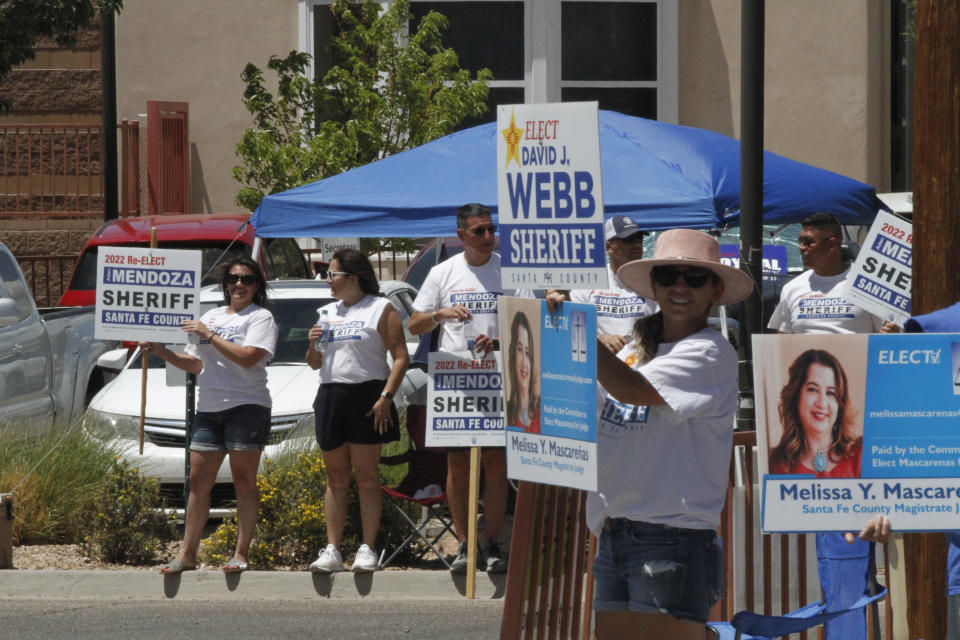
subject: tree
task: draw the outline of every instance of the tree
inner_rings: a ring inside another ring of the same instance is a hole
[[[483,114],[492,72],[483,68],[473,80],[469,72],[460,68],[456,52],[442,45],[441,36],[448,23],[443,15],[432,11],[422,19],[415,32],[407,33],[412,17],[409,0],[395,0],[385,12],[377,2],[337,0],[329,7],[339,31],[332,44],[332,68],[316,83],[303,75],[309,64],[309,54],[293,51],[285,58],[272,56],[267,65],[279,78],[276,97],[265,87],[263,72],[250,62],[241,74],[246,86],[243,100],[257,126],[244,132],[235,150],[243,163],[234,168],[234,178],[248,186],[241,188],[235,201],[252,212],[266,194],[279,192],[359,166],[451,133],[464,118]]]
[[[119,13],[123,0],[0,0],[0,80],[6,77],[12,69],[35,57],[34,51],[38,37],[54,38],[58,46],[69,47],[74,44],[77,31],[81,28],[89,26],[97,10]],[[0,97],[0,113],[9,111],[9,103]]]

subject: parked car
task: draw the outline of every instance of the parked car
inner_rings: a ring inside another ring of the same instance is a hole
[[[186,399],[184,386],[168,386],[167,364],[155,356],[148,361],[144,452],[142,458],[138,451],[142,365],[139,348],[113,382],[100,391],[91,401],[84,418],[84,425],[89,434],[115,447],[121,455],[148,476],[158,479],[168,497],[175,501],[182,496],[184,472],[185,418]],[[317,373],[306,366],[305,355],[309,344],[308,331],[317,319],[317,308],[333,300],[328,284],[313,280],[288,280],[268,283],[268,295],[278,327],[277,351],[267,365],[268,388],[272,399],[272,426],[265,457],[277,455],[285,446],[309,446],[315,441],[313,403],[318,383]],[[405,282],[383,281],[380,289],[391,301],[400,314],[406,329],[416,291]],[[408,396],[423,386],[421,393],[425,394],[426,376],[413,368],[394,399],[402,409],[409,400]],[[228,462],[226,460],[218,473],[213,495],[214,503],[221,505],[234,496]],[[216,285],[201,289],[201,311],[223,304],[222,292]],[[184,379],[181,371],[170,366],[171,379]],[[413,349],[417,339],[408,333],[407,341]],[[214,514],[223,516],[227,510],[221,509]]]
[[[53,309],[38,310],[26,281],[14,257],[7,247],[0,242],[0,421],[16,420],[39,426],[49,426],[56,417],[68,418],[81,414],[87,402],[105,383],[105,371],[99,368],[97,362],[102,355],[116,348],[118,342],[94,339],[95,318],[93,308]]]
[[[309,264],[296,242],[292,238],[257,239],[252,226],[248,224],[249,214],[222,213],[209,215],[203,214],[172,215],[125,218],[109,221],[92,234],[75,263],[68,287],[58,303],[62,306],[78,306],[95,304],[96,273],[99,246],[150,247],[152,228],[157,228],[157,247],[165,249],[200,249],[202,253],[202,284],[211,284],[218,280],[213,268],[242,254],[251,255],[256,247],[256,259],[270,280],[286,278],[308,278],[313,275]]]

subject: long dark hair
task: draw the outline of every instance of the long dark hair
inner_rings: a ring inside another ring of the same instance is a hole
[[[789,379],[781,391],[778,410],[783,432],[780,442],[770,455],[770,468],[791,468],[795,462],[805,457],[808,453],[808,444],[799,415],[799,398],[812,364],[818,364],[828,367],[833,371],[837,386],[838,413],[832,429],[829,456],[832,461],[836,462],[849,455],[854,448],[861,443],[862,439],[852,434],[856,413],[850,405],[848,381],[843,368],[837,358],[827,351],[816,349],[809,349],[798,356],[789,367]]]
[[[252,302],[263,308],[269,308],[267,293],[267,283],[262,270],[258,264],[251,258],[247,256],[242,256],[229,260],[222,268],[222,273],[220,281],[220,285],[224,298],[225,305],[230,306],[230,297],[228,291],[228,286],[227,279],[231,271],[234,266],[241,266],[247,268],[252,272],[256,279],[257,288],[254,294]]]
[[[343,248],[336,252],[330,260],[338,260],[342,270],[349,274],[357,276],[360,289],[365,293],[380,296],[380,290],[379,283],[371,263],[365,254],[353,248]]]
[[[515,376],[517,359],[516,348],[519,337],[519,331],[521,327],[525,329],[531,346],[530,353],[530,370],[531,376],[528,388],[528,395],[529,417],[534,419],[539,413],[539,397],[536,393],[535,384],[532,373],[536,370],[535,363],[535,352],[532,346],[533,335],[527,316],[522,312],[517,312],[511,323],[508,363],[508,370],[512,376]],[[519,385],[513,383],[507,403],[506,412],[508,424],[518,424],[522,404],[520,396]]]

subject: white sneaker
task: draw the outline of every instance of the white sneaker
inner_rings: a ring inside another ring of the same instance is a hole
[[[366,544],[362,544],[358,549],[352,564],[352,571],[355,573],[363,573],[376,571],[379,563],[377,554]]]
[[[325,549],[321,550],[318,557],[310,566],[311,572],[326,574],[344,571],[341,553],[334,545],[328,544]]]

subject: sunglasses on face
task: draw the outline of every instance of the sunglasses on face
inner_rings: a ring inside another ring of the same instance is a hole
[[[711,278],[714,274],[711,270],[703,267],[690,267],[685,271],[681,271],[672,266],[657,266],[652,269],[651,274],[655,282],[660,286],[667,287],[674,285],[681,276],[688,287],[696,289],[704,286]]]
[[[225,280],[227,284],[235,284],[239,282],[247,286],[251,285],[256,282],[256,276],[249,274],[237,274],[231,273],[226,276]]]
[[[348,272],[338,271],[327,271],[326,280],[328,281],[332,281],[334,277],[338,275],[343,276],[347,276],[352,275]]]
[[[625,238],[620,238],[619,240],[624,243],[631,244],[635,244],[639,242],[642,242],[646,234],[642,232],[640,233],[636,233],[632,235]]]
[[[799,246],[806,246],[808,247],[823,241],[836,237],[837,236],[826,236],[817,240],[811,237],[807,236],[800,236],[797,241]]]
[[[480,226],[466,231],[474,235],[479,237],[484,236],[488,231],[491,235],[495,234],[497,227],[495,224],[484,226]]]

